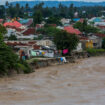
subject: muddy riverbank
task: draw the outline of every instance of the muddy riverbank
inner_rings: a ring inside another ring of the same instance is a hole
[[[26,75],[23,74],[16,76],[8,78],[4,78],[0,79],[0,105],[104,105],[105,101],[105,57],[93,57],[91,58],[87,58],[82,60],[78,60],[77,62],[72,64],[68,64],[53,66],[43,68],[36,70],[36,72]]]

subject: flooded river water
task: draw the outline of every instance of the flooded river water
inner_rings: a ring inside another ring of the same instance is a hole
[[[21,75],[8,78],[4,78],[0,79],[0,105],[105,105],[105,57],[94,57],[89,59],[79,60],[77,63],[73,64],[68,64],[55,66],[51,66],[46,68],[42,68],[37,70],[34,73],[26,75]]]

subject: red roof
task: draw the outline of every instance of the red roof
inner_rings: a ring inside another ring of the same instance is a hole
[[[5,43],[9,46],[28,46],[32,46],[34,50],[36,50],[40,49],[40,46],[36,45],[33,41],[33,45],[31,42],[25,43],[17,42],[12,42],[14,43],[10,42]],[[31,43],[31,45],[29,44]]]
[[[7,26],[19,28],[23,25],[16,21],[13,22],[8,22],[4,23],[4,26],[7,27]]]
[[[28,44],[26,43],[17,42],[11,43],[13,42],[7,42],[6,44],[10,46],[28,46]]]
[[[33,49],[35,50],[39,50],[40,48],[41,47],[37,45],[33,45]]]
[[[24,32],[22,33],[25,35],[32,35],[30,34],[34,35],[36,31],[35,28],[30,28],[28,29]]]
[[[99,37],[103,37],[101,38],[105,37],[105,34],[96,33],[95,35]]]
[[[64,27],[65,28],[63,29],[69,33],[78,35],[82,34],[78,29],[74,29],[72,26],[68,26]]]
[[[34,41],[29,41],[28,44],[31,45],[36,44],[36,42]]]
[[[105,26],[97,26],[101,29],[105,29]]]

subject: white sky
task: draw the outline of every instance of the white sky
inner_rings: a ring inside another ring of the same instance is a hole
[[[100,2],[105,1],[105,0],[57,0],[55,1],[79,1],[92,2]],[[0,0],[0,5],[5,4],[6,1],[11,1],[9,2],[14,1],[36,1],[34,0]],[[48,0],[50,1],[52,0],[50,0]],[[55,0],[53,0],[54,2]],[[38,1],[39,0],[37,0],[37,1]]]

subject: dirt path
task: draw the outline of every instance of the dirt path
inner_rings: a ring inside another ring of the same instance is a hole
[[[68,64],[50,67],[37,70],[36,72],[31,74],[25,75],[20,75],[15,77],[9,78],[0,79],[0,105],[105,105],[105,57],[97,57],[95,58],[91,58],[82,60],[81,63],[72,64]]]

